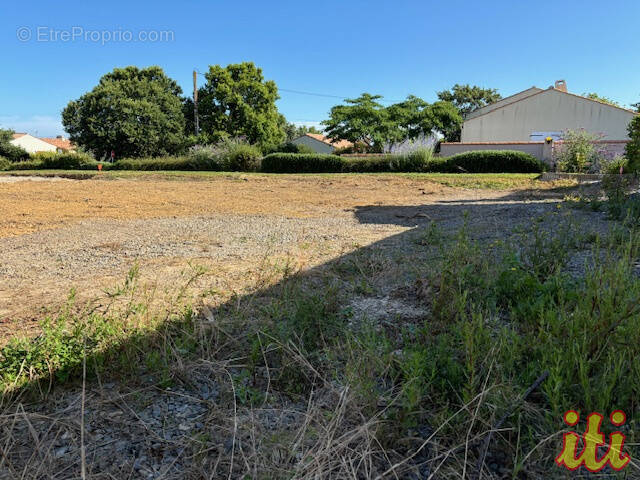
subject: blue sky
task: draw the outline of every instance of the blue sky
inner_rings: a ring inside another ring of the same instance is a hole
[[[105,2],[45,0],[3,5],[0,17],[0,37],[2,56],[0,73],[0,125],[44,136],[61,134],[60,112],[68,102],[92,88],[101,76],[115,67],[159,65],[188,92],[193,68],[204,72],[208,65],[254,61],[280,88],[332,95],[354,97],[365,91],[384,95],[386,101],[399,101],[411,93],[433,102],[436,91],[461,82],[496,88],[505,96],[535,85],[546,88],[557,79],[565,79],[572,93],[596,92],[626,105],[640,101],[640,38],[637,33],[640,2],[611,0],[607,2],[583,0],[543,1],[508,0],[494,1],[358,1],[295,2],[237,1],[111,1]],[[290,122],[311,123],[323,120],[331,106],[341,101],[337,98],[304,95],[283,91],[277,106]],[[170,32],[166,41],[126,42],[127,30],[134,38],[141,32]],[[103,43],[101,30],[110,32],[114,39]],[[77,38],[64,40],[64,32]]]

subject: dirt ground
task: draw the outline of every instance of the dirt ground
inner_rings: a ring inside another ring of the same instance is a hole
[[[539,202],[562,196],[548,189],[553,185],[541,184],[541,191],[497,191],[451,188],[427,180],[392,176],[219,176],[203,179],[168,180],[154,175],[145,178],[108,180],[98,179],[85,180],[0,177],[0,345],[17,333],[34,331],[39,320],[63,304],[72,288],[80,300],[99,297],[105,289],[123,280],[128,270],[137,265],[145,282],[160,288],[173,287],[184,277],[186,266],[192,261],[211,270],[211,280],[225,291],[239,291],[248,286],[241,281],[268,255],[287,255],[300,268],[309,267],[408,229],[422,214],[391,211],[389,220],[373,221],[366,216],[367,208],[408,208],[448,202],[487,203]]]

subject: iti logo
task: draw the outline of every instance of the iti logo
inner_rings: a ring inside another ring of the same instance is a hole
[[[625,437],[619,430],[609,434],[608,450],[602,457],[598,457],[599,447],[606,446],[604,435],[601,431],[601,425],[604,417],[598,413],[591,413],[587,418],[587,426],[584,435],[582,435],[583,445],[582,451],[578,454],[578,444],[581,437],[578,433],[572,432],[563,434],[563,445],[561,453],[556,457],[555,462],[560,466],[574,471],[583,465],[589,472],[599,472],[608,465],[615,470],[622,470],[630,461],[629,455],[623,452]],[[611,413],[610,420],[611,424],[620,427],[626,422],[626,415],[620,409]],[[565,425],[576,426],[580,417],[576,411],[570,410],[565,413],[563,418]]]

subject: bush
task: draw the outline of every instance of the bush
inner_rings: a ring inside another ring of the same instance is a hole
[[[262,153],[258,147],[241,142],[231,141],[226,141],[222,146],[222,165],[224,170],[229,171],[256,171],[260,170]]]
[[[302,144],[298,144],[291,142],[287,142],[277,146],[269,151],[268,153],[290,153],[311,154],[315,153],[313,149],[310,146]]]
[[[333,173],[342,171],[343,161],[339,156],[324,154],[304,154],[282,153],[274,153],[266,156],[262,159],[262,171],[272,173]]]
[[[11,168],[11,162],[7,159],[1,156],[0,157],[0,171],[10,170]]]
[[[428,171],[432,172],[453,173],[533,173],[542,172],[544,168],[543,163],[531,155],[520,151],[502,150],[479,150],[457,154],[450,157],[432,160],[427,166]]]
[[[583,129],[578,130],[569,130],[563,133],[562,143],[558,148],[555,154],[555,158],[558,170],[562,172],[581,173],[586,173],[590,171],[596,172],[600,170],[600,166],[603,156],[596,148],[594,142],[602,137],[590,133]]]
[[[223,169],[220,161],[221,151],[213,145],[197,145],[190,148],[187,156],[190,161],[191,169],[218,171]]]
[[[601,167],[601,173],[610,174],[619,174],[621,169],[623,173],[627,173],[629,169],[628,165],[628,161],[625,157],[621,156],[616,156],[609,160],[603,160]]]
[[[22,148],[7,142],[0,142],[0,156],[1,156],[13,162],[17,162],[25,160],[29,158],[29,154]]]
[[[151,171],[174,170],[219,170],[219,168],[209,168],[212,164],[199,164],[193,159],[187,156],[175,157],[167,156],[165,157],[143,158],[129,158],[118,160],[113,164],[108,166],[109,169],[116,170],[130,170]]]
[[[31,159],[34,165],[40,164],[40,166],[36,168],[47,169],[66,169],[89,170],[96,170],[98,163],[88,153],[67,152],[63,153],[49,152],[39,152],[31,155]],[[25,163],[32,163],[30,162],[22,162]]]
[[[640,115],[637,115],[630,123],[628,127],[628,133],[631,141],[625,146],[625,155],[629,163],[628,167],[631,172],[636,172],[640,171]]]

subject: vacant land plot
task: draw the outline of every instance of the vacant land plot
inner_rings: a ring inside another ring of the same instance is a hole
[[[530,176],[318,175],[301,176],[233,175],[159,175],[43,180],[0,177],[0,315],[3,350],[0,357],[4,415],[0,416],[0,476],[116,478],[447,478],[548,478],[562,475],[553,462],[562,430],[561,414],[567,407],[604,410],[614,403],[626,409],[635,387],[620,389],[602,379],[629,371],[609,372],[608,342],[566,343],[592,320],[610,334],[635,312],[631,306],[640,288],[634,283],[633,262],[615,263],[622,256],[614,249],[630,237],[601,211],[569,208],[563,198],[576,192],[571,184],[540,184]],[[622,293],[609,289],[594,301],[592,285],[608,285],[612,278],[625,287]],[[545,380],[524,402],[520,396],[542,374]],[[604,245],[611,245],[611,264],[599,263]],[[606,399],[588,387],[609,387]],[[626,329],[621,336],[632,343],[636,332]],[[590,370],[577,374],[582,356]],[[15,341],[21,331],[36,340]]]

